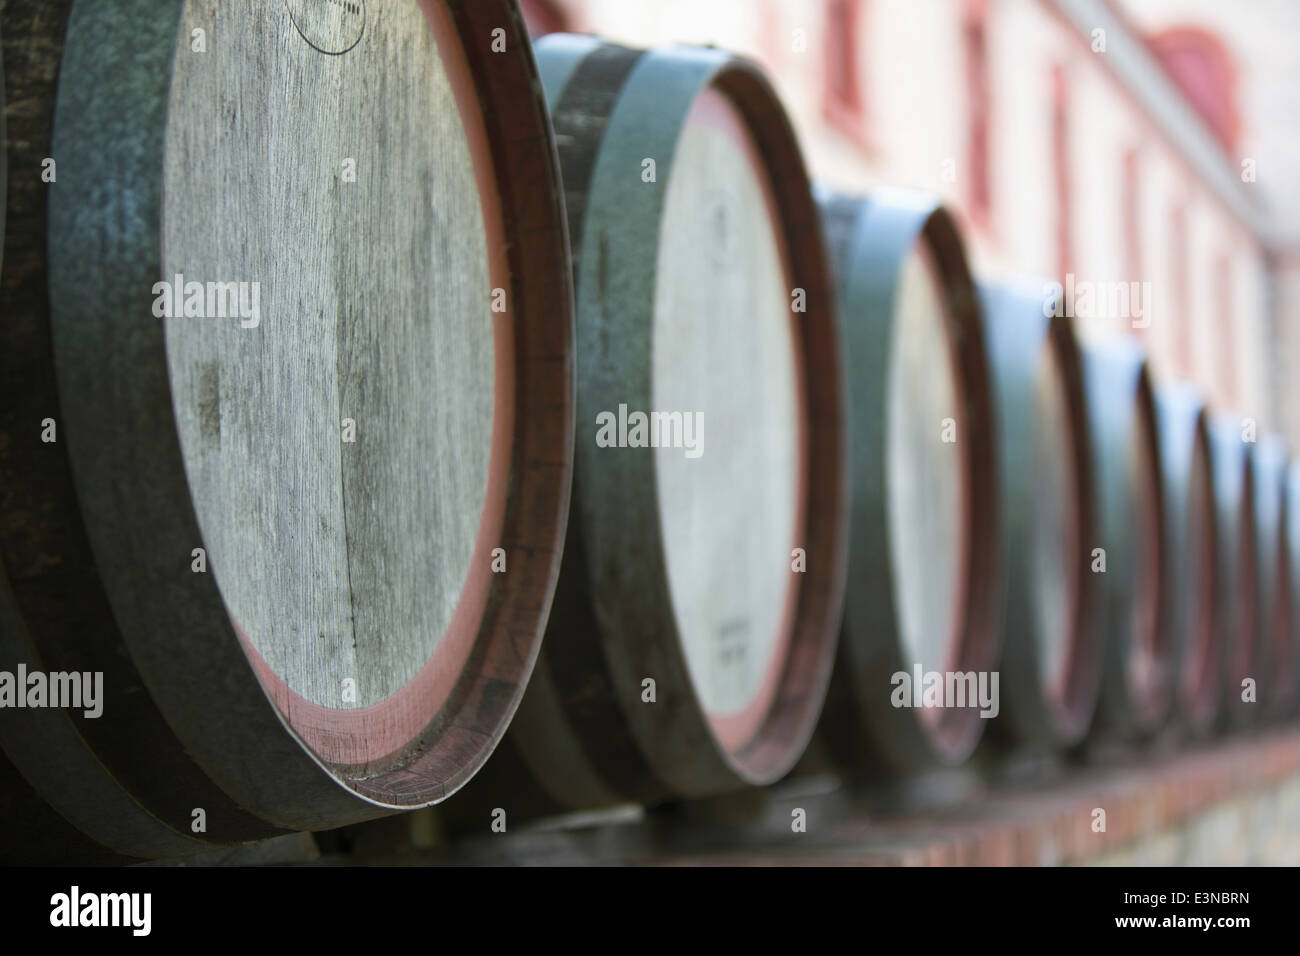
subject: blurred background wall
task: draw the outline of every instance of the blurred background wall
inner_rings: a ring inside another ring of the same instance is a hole
[[[1145,338],[1160,378],[1189,378],[1200,384],[1218,409],[1250,417],[1300,450],[1300,411],[1289,371],[1300,352],[1300,115],[1300,4],[1290,0],[699,0],[523,0],[534,35],[563,30],[595,33],[636,47],[675,42],[710,43],[749,55],[767,67],[799,130],[814,177],[840,187],[913,186],[941,194],[959,215],[980,274],[1032,273],[1095,292],[1092,303],[1077,299],[1076,317],[1085,330],[1119,330]]]

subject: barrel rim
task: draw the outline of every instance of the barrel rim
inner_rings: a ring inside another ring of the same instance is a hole
[[[1068,669],[1060,693],[1049,699],[1057,721],[1058,745],[1074,744],[1085,735],[1097,705],[1102,669],[1102,648],[1097,629],[1099,618],[1097,582],[1084,555],[1080,552],[1076,569],[1074,615],[1071,625]],[[1097,525],[1095,491],[1091,476],[1093,465],[1087,430],[1087,404],[1080,342],[1069,319],[1062,314],[1054,314],[1048,334],[1067,382],[1067,399],[1071,424],[1072,465],[1078,503],[1076,513],[1077,543],[1081,551]]]
[[[951,666],[958,673],[993,671],[1002,639],[999,630],[1001,568],[998,559],[1001,546],[1001,515],[994,434],[991,384],[974,281],[955,219],[943,205],[936,208],[923,226],[921,238],[935,253],[950,296],[948,319],[952,326],[948,339],[949,354],[964,392],[959,398],[965,403],[966,436],[963,475],[965,490],[964,592],[961,619],[965,622]],[[936,747],[945,760],[963,759],[976,747],[986,722],[974,709],[943,709],[937,728]]]
[[[806,292],[810,312],[801,318],[807,466],[804,479],[804,546],[809,568],[799,586],[797,607],[777,702],[765,723],[768,727],[736,759],[736,767],[749,781],[769,781],[784,775],[804,752],[819,717],[835,653],[838,620],[847,574],[847,536],[843,530],[848,504],[846,438],[844,431],[841,346],[838,340],[829,254],[822,241],[810,178],[793,125],[766,75],[751,61],[738,57],[716,77],[718,86],[733,98],[754,126],[755,137],[765,157],[782,161],[771,171],[772,187],[785,222],[792,276]],[[815,562],[827,568],[814,578],[811,570]],[[815,317],[811,311],[814,300],[820,305]]]

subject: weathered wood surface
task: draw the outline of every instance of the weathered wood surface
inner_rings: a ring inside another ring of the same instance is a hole
[[[793,549],[801,546],[807,464],[804,388],[796,314],[791,311],[790,290],[799,285],[789,273],[784,244],[798,239],[782,233],[765,170],[739,110],[720,92],[704,90],[685,119],[664,201],[653,314],[651,392],[653,409],[693,414],[704,427],[695,450],[661,446],[653,455],[668,581],[687,665],[700,704],[725,749],[740,750],[755,735],[769,711],[785,661],[800,577],[791,571]]]
[[[695,796],[773,780],[789,769],[810,735],[828,674],[842,581],[844,476],[840,376],[829,279],[805,171],[792,132],[767,83],[751,65],[717,51],[676,48],[643,53],[585,38],[556,35],[537,44],[540,68],[553,111],[569,213],[577,293],[579,406],[573,506],[559,589],[541,657],[512,730],[481,776],[446,808],[471,827],[488,827],[492,807],[517,816],[673,796]],[[690,447],[606,447],[597,441],[601,415],[618,416],[620,404],[630,412],[677,412],[704,420],[697,457]],[[806,570],[791,570],[802,548]],[[806,311],[794,312],[796,288]]]
[[[990,383],[976,296],[957,230],[949,215],[930,198],[907,192],[880,191],[864,199],[823,194],[822,207],[826,233],[835,258],[849,400],[852,476],[849,582],[838,660],[820,730],[832,759],[846,767],[861,769],[882,764],[904,767],[959,762],[969,755],[987,725],[978,704],[947,708],[894,707],[895,674],[915,680],[915,670],[990,673],[996,662],[1000,606],[999,511]]]
[[[328,57],[294,38],[284,3],[236,5],[218,19],[209,9],[188,8],[181,35],[204,28],[213,38],[204,55],[177,48],[164,147],[161,274],[203,281],[260,281],[260,324],[214,317],[165,320],[166,359],[183,459],[212,573],[231,616],[281,684],[282,707],[321,708],[313,725],[290,721],[324,759],[341,764],[376,765],[408,745],[434,716],[459,677],[483,611],[506,493],[512,383],[507,317],[497,346],[490,290],[508,285],[497,198],[482,203],[477,169],[491,160],[484,133],[463,118],[452,84],[473,82],[439,45],[418,4],[371,4],[363,38],[347,55]],[[312,33],[325,47],[346,46],[346,17],[337,30]],[[418,679],[423,687],[398,709],[381,707]],[[376,716],[347,729],[341,717],[369,710]],[[272,110],[263,105],[268,92],[289,91]],[[345,419],[355,423],[355,441],[342,433]]]
[[[1099,691],[1101,636],[1097,629],[1097,579],[1089,567],[1087,543],[1094,537],[1095,506],[1079,350],[1070,321],[1059,309],[1045,282],[1027,279],[980,286],[982,315],[996,406],[1004,591],[1001,617],[1003,638],[999,665],[1002,708],[991,726],[1000,743],[1046,752],[1078,742],[1089,727]]]
[[[207,809],[209,842],[231,842],[289,827],[330,826],[444,798],[470,776],[502,735],[532,666],[558,572],[571,469],[573,391],[571,294],[558,170],[536,67],[514,3],[371,1],[356,7],[263,1],[235,6],[136,0],[74,5],[67,29],[22,4],[5,4],[5,69],[45,81],[8,105],[27,124],[8,156],[39,172],[39,156],[58,158],[58,183],[16,196],[26,260],[5,260],[4,302],[20,317],[5,359],[38,383],[44,402],[5,402],[5,558],[16,596],[8,649],[107,673],[106,716],[85,729],[79,753],[103,763],[101,788],[121,790],[162,835],[109,824],[95,838],[165,856],[194,850],[155,845],[169,834],[190,845],[191,807]],[[158,317],[160,282],[234,283],[235,298],[195,313]],[[34,31],[20,52],[40,51],[46,72],[15,64],[9,23],[20,12]],[[58,419],[58,444],[39,442],[45,415]],[[84,782],[67,774],[68,804]],[[204,548],[205,570],[195,573],[193,549]]]
[[[1170,635],[1174,660],[1176,717],[1184,729],[1198,735],[1208,732],[1216,719],[1222,695],[1222,655],[1215,620],[1222,591],[1217,580],[1214,478],[1210,456],[1207,408],[1197,389],[1187,384],[1167,384],[1156,391],[1163,491],[1165,499],[1165,533],[1169,550],[1168,577],[1164,597],[1164,624]]]
[[[1089,548],[1091,569],[1101,577],[1103,654],[1101,689],[1093,739],[1124,740],[1155,733],[1167,718],[1173,702],[1174,679],[1170,635],[1162,620],[1162,594],[1167,581],[1168,546],[1165,540],[1164,500],[1154,398],[1145,356],[1140,346],[1132,339],[1116,337],[1086,341],[1083,351],[1090,445],[1097,476],[1099,535]]]

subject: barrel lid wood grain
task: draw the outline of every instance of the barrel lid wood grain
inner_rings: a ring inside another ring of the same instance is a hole
[[[1002,699],[999,717],[992,723],[998,737],[1014,746],[1051,750],[1080,741],[1091,721],[1099,689],[1101,646],[1097,623],[1097,581],[1089,566],[1087,543],[1095,536],[1091,465],[1079,349],[1070,321],[1057,306],[1061,299],[1046,281],[1019,278],[981,285],[980,295],[985,344],[995,400],[1004,587],[1001,654],[998,666]]]
[[[199,777],[233,809],[219,839],[249,836],[237,815],[296,828],[332,826],[442,799],[466,782],[503,734],[535,658],[558,569],[570,479],[573,406],[571,296],[559,171],[534,61],[514,3],[372,1],[346,5],[266,0],[231,7],[135,0],[111,6],[75,3],[68,23],[52,138],[60,180],[49,201],[49,318],[28,302],[30,321],[49,324],[54,357],[29,351],[58,382],[59,454],[76,483],[54,504],[84,521],[90,548],[63,541],[83,573],[59,579],[70,594],[97,592],[96,626],[75,641],[113,654],[117,679],[134,684],[175,741],[155,725],[136,748],[182,751],[186,779],[123,780],[132,797],[151,810],[166,790],[179,799],[162,817],[172,830]]]
[[[1255,543],[1254,468],[1246,438],[1248,426],[1240,416],[1219,412],[1212,417],[1209,428],[1216,508],[1216,539],[1218,546],[1218,580],[1221,597],[1217,622],[1224,677],[1219,723],[1223,728],[1239,728],[1250,723],[1257,714],[1259,677],[1256,665],[1256,594],[1257,558]],[[1247,701],[1246,680],[1254,687]]]
[[[1288,551],[1285,533],[1287,518],[1287,452],[1285,442],[1276,434],[1263,434],[1250,447],[1254,479],[1254,507],[1256,566],[1255,615],[1259,705],[1264,715],[1276,719],[1289,716],[1296,702],[1295,667],[1290,639],[1287,601]]]
[[[1160,442],[1162,484],[1165,502],[1165,538],[1168,543],[1167,587],[1164,592],[1163,624],[1168,630],[1174,660],[1176,717],[1182,726],[1193,734],[1206,734],[1213,726],[1221,702],[1222,658],[1216,621],[1221,590],[1218,583],[1214,482],[1210,453],[1207,408],[1199,389],[1187,382],[1168,382],[1155,390]]]
[[[1162,623],[1162,596],[1168,572],[1158,427],[1152,386],[1144,351],[1133,338],[1116,336],[1085,339],[1083,351],[1090,442],[1096,477],[1099,537],[1089,550],[1092,570],[1100,576],[1103,595],[1101,622],[1103,641],[1102,683],[1095,726],[1096,739],[1123,740],[1149,735],[1159,729],[1171,711],[1175,684],[1169,632]]]
[[[827,266],[799,146],[775,95],[756,66],[718,50],[681,47],[637,51],[583,37],[551,34],[535,46],[553,115],[569,209],[578,315],[578,429],[573,502],[560,586],[539,664],[511,732],[471,791],[505,794],[510,812],[526,808],[526,789],[544,795],[534,806],[558,809],[709,794],[776,780],[795,762],[811,734],[829,672],[843,578],[844,469],[839,358]],[[670,424],[672,439],[636,432],[638,420]]]
[[[881,190],[864,199],[821,191],[824,226],[835,261],[845,354],[852,470],[849,580],[839,654],[827,707],[818,728],[833,759],[849,768],[880,762],[906,767],[959,762],[970,753],[987,724],[975,692],[948,707],[915,706],[930,675],[973,675],[989,684],[997,655],[1000,602],[999,521],[991,390],[976,295],[955,223],[931,197],[902,190]]]

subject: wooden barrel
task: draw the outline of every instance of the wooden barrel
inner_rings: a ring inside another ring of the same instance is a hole
[[[980,705],[981,688],[992,703],[992,671],[997,659],[1000,594],[998,489],[991,393],[977,299],[958,230],[947,212],[930,197],[906,191],[881,190],[866,198],[821,194],[824,224],[836,266],[848,396],[852,498],[848,591],[836,669],[819,733],[831,758],[846,768],[915,767],[964,761],[976,744],[994,707]]]
[[[9,760],[60,814],[110,850],[130,856],[172,855],[294,828],[323,828],[439,801],[465,783],[502,736],[534,662],[558,571],[570,480],[573,401],[571,292],[559,171],[535,64],[514,2],[366,0],[346,4],[276,0],[237,4],[6,2],[3,25],[10,104],[10,226],[0,305],[7,322],[0,404],[0,547],[11,586],[2,661],[55,672],[103,673],[103,716],[53,709],[21,711],[0,730]],[[43,156],[58,163],[42,183]]]
[[[1078,345],[1072,327],[1046,283],[1026,279],[981,285],[980,295],[985,344],[995,400],[1003,577],[1001,656],[998,665],[1003,700],[999,719],[992,724],[999,738],[1014,746],[1051,751],[1080,741],[1091,723],[1099,689],[1101,646],[1096,626],[1098,581],[1090,569],[1086,544],[1095,537],[1091,464],[1085,424],[1086,407]]]
[[[1211,465],[1207,409],[1198,388],[1185,383],[1170,383],[1156,390],[1156,406],[1160,444],[1161,481],[1164,499],[1165,540],[1168,544],[1167,585],[1163,593],[1163,624],[1168,630],[1174,664],[1175,712],[1181,725],[1193,734],[1206,734],[1214,724],[1222,695],[1222,656],[1215,622],[1221,590],[1217,581],[1214,477]]]
[[[1210,421],[1210,439],[1216,509],[1217,572],[1220,598],[1216,620],[1223,672],[1223,693],[1219,721],[1220,727],[1237,728],[1249,723],[1255,716],[1257,703],[1243,699],[1247,689],[1242,684],[1248,679],[1258,686],[1258,675],[1255,668],[1256,564],[1254,505],[1254,475],[1249,445],[1243,438],[1243,423],[1239,417],[1219,414]]]
[[[1288,554],[1285,528],[1287,517],[1287,453],[1285,443],[1278,435],[1260,435],[1250,447],[1254,480],[1254,508],[1256,564],[1255,657],[1259,700],[1258,704],[1263,716],[1278,718],[1290,715],[1296,702],[1295,670],[1288,622]]]
[[[1175,687],[1169,629],[1162,624],[1162,595],[1166,580],[1168,547],[1164,539],[1164,500],[1155,401],[1144,352],[1134,339],[1117,337],[1088,340],[1083,349],[1090,443],[1095,470],[1100,534],[1088,548],[1091,570],[1099,576],[1102,595],[1101,627],[1103,638],[1102,682],[1095,728],[1098,739],[1129,740],[1155,732],[1170,713]]]
[[[680,47],[637,51],[583,37],[553,34],[537,42],[537,57],[553,115],[568,204],[577,309],[578,422],[574,492],[560,582],[541,657],[512,729],[480,779],[446,809],[475,826],[488,827],[491,808],[505,809],[507,818],[630,801],[653,803],[675,796],[701,796],[772,781],[785,773],[806,746],[825,692],[842,592],[845,481],[839,360],[828,269],[800,150],[778,100],[757,67],[721,51]]]

